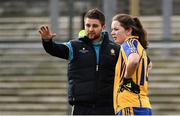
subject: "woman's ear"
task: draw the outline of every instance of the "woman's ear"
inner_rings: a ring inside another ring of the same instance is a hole
[[[130,28],[126,30],[126,34],[127,36],[131,36],[132,34],[132,28]]]

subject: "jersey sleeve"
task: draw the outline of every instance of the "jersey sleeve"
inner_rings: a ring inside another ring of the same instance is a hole
[[[129,40],[122,44],[122,47],[124,52],[127,58],[131,53],[138,53],[138,47],[137,49],[138,43],[138,41],[133,39]]]

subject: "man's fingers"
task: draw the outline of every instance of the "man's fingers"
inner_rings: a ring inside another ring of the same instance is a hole
[[[43,26],[40,28],[42,31],[46,31],[45,26]]]
[[[48,26],[44,26],[44,25],[40,27],[39,31],[38,31],[41,36],[41,38],[50,39],[51,39],[57,35],[54,33],[52,34],[50,31]]]
[[[49,32],[49,29],[47,25],[46,27],[45,27],[48,32]]]
[[[41,34],[42,34],[42,31],[41,30],[37,31]]]

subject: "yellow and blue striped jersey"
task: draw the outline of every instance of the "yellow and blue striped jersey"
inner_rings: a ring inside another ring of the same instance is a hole
[[[136,107],[151,108],[151,107],[148,96],[147,97],[148,89],[148,59],[149,61],[147,54],[145,50],[140,43],[137,36],[133,36],[129,38],[125,40],[125,41],[121,46],[121,47],[118,60],[116,66],[115,78],[114,83],[114,108],[116,113],[123,109],[127,107]],[[119,89],[123,81],[124,76],[126,68],[126,66],[128,62],[128,57],[131,53],[135,53],[139,54],[140,57],[139,64],[137,68],[133,74],[132,77],[133,82],[140,86],[140,94],[136,94],[125,90],[121,92],[120,93]]]

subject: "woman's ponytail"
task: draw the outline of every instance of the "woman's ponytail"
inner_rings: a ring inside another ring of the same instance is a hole
[[[146,49],[147,49],[148,44],[147,37],[147,33],[144,29],[140,21],[137,17],[133,17],[133,21],[135,22],[135,26],[136,28],[133,33],[134,34],[138,36],[139,36],[139,41],[145,50]]]

